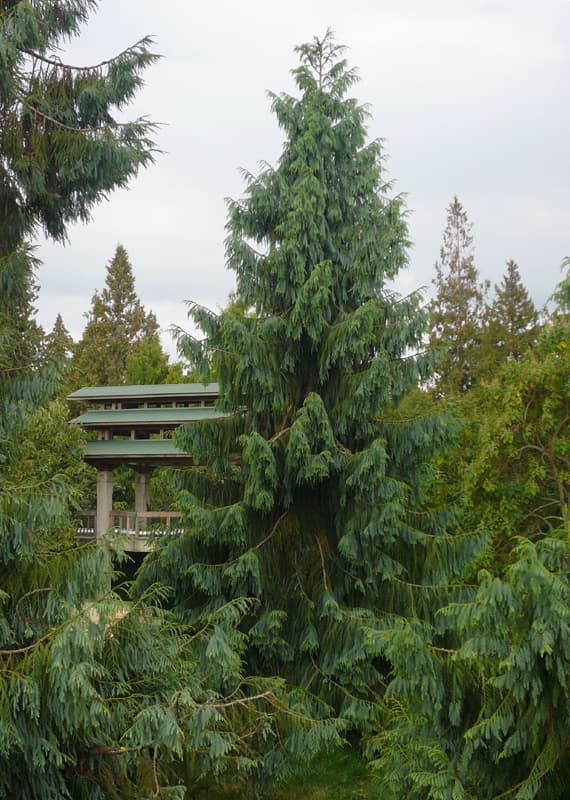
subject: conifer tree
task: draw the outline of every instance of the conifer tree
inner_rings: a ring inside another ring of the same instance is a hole
[[[13,377],[26,371],[38,369],[42,360],[44,343],[44,331],[35,319],[36,312],[35,303],[38,293],[38,288],[35,273],[37,263],[30,249],[26,248],[8,264],[6,256],[0,278],[2,282],[0,294],[0,374]]]
[[[125,384],[156,384],[169,382],[169,359],[161,344],[159,336],[156,334],[139,342],[135,351],[129,354],[126,359]]]
[[[556,312],[560,314],[570,314],[570,257],[566,257],[562,260],[561,269],[566,271],[566,275],[558,286],[551,299],[556,302]]]
[[[418,626],[412,619],[393,632],[389,644],[394,673],[379,720],[379,734],[369,742],[376,755],[375,765],[383,779],[385,800],[437,798],[441,800],[494,800],[511,797],[515,800],[562,800],[567,797],[570,777],[568,738],[570,727],[570,426],[570,354],[567,344],[570,334],[569,318],[561,316],[546,324],[539,334],[536,346],[504,365],[498,377],[479,391],[479,423],[470,458],[456,472],[455,484],[464,499],[459,524],[487,529],[491,539],[481,571],[462,587],[463,596],[439,609],[435,626]]]
[[[474,385],[477,379],[479,349],[483,327],[484,297],[487,287],[480,282],[474,256],[472,226],[460,201],[455,196],[447,209],[447,221],[439,258],[435,265],[436,277],[433,282],[436,288],[436,294],[432,306],[429,347],[439,352],[439,358],[436,383],[438,391],[444,394],[466,391]]]
[[[512,260],[508,260],[507,268],[500,285],[495,285],[495,297],[485,314],[485,329],[482,345],[482,360],[488,370],[510,357],[518,359],[522,354],[536,339],[538,315],[534,304],[522,282],[517,264]]]
[[[278,681],[246,682],[242,675],[236,634],[233,650],[228,641],[248,603],[241,601],[229,604],[198,630],[188,631],[158,607],[164,592],[151,590],[132,604],[110,590],[112,545],[86,547],[64,537],[76,492],[65,453],[55,454],[54,469],[31,453],[39,428],[51,430],[61,417],[55,408],[30,416],[57,385],[52,371],[31,372],[0,360],[0,781],[0,800],[37,800],[41,798],[182,798],[207,774],[246,777],[259,768],[256,741],[265,741],[275,764],[283,755],[287,732],[291,753],[314,752],[314,725],[297,714],[287,713],[278,735],[274,729],[280,712],[282,686]],[[26,303],[27,280],[33,263],[27,238],[40,229],[54,240],[63,240],[67,223],[87,217],[92,205],[135,175],[139,167],[152,161],[149,122],[116,122],[113,114],[131,100],[141,84],[141,70],[153,60],[146,39],[111,60],[90,68],[71,67],[60,61],[61,45],[80,28],[97,4],[94,0],[59,0],[55,2],[0,1],[0,288],[15,302]],[[230,687],[231,697],[218,695],[213,686]]]
[[[154,313],[145,311],[136,293],[134,274],[125,248],[120,244],[106,269],[105,288],[93,295],[90,311],[86,314],[88,322],[82,336],[75,349],[74,360],[75,382],[79,385],[118,385],[124,383],[128,357],[136,352],[142,342],[154,340],[160,345],[158,338],[158,325]]]
[[[45,339],[43,356],[46,363],[54,363],[58,364],[66,362],[70,359],[73,351],[74,345],[73,339],[65,325],[62,316],[58,313],[52,329],[50,333],[46,335]]]
[[[300,95],[272,94],[272,107],[286,138],[277,166],[248,177],[244,199],[230,202],[226,247],[228,267],[237,275],[236,299],[219,317],[196,305],[191,314],[208,335],[203,343],[186,337],[182,350],[205,368],[212,364],[221,386],[221,405],[229,418],[180,430],[176,440],[193,455],[196,466],[184,479],[181,499],[188,531],[146,558],[138,588],[157,580],[172,588],[173,608],[185,619],[202,620],[233,598],[250,595],[255,604],[240,628],[247,636],[247,658],[252,670],[285,675],[298,686],[322,691],[355,725],[367,726],[372,712],[368,690],[382,678],[381,643],[369,631],[394,625],[400,615],[423,607],[430,592],[415,594],[414,585],[443,580],[461,558],[444,532],[442,518],[430,514],[424,503],[429,459],[445,437],[446,425],[438,418],[396,420],[394,412],[404,394],[428,374],[427,360],[419,355],[427,317],[417,293],[401,299],[385,286],[407,263],[408,235],[401,198],[393,197],[383,172],[380,141],[367,142],[365,123],[369,113],[348,94],[356,79],[330,34],[297,48],[301,63],[293,73]]]
[[[67,66],[60,58],[62,43],[78,31],[96,5],[92,0],[60,0],[56,3],[11,0],[0,3],[0,309],[2,328],[0,344],[0,799],[35,800],[42,798],[141,796],[159,793],[164,770],[153,766],[153,753],[181,753],[179,730],[168,704],[175,687],[190,686],[198,671],[187,662],[187,643],[166,619],[152,611],[152,604],[129,606],[108,592],[110,562],[108,548],[85,548],[63,539],[76,489],[61,459],[36,461],[33,449],[38,427],[52,429],[53,418],[36,410],[56,384],[52,370],[30,371],[30,358],[17,350],[16,312],[22,315],[21,325],[29,324],[36,264],[28,238],[41,229],[48,236],[61,242],[68,222],[87,218],[92,205],[114,188],[123,185],[153,158],[149,122],[116,122],[113,114],[133,97],[141,83],[141,71],[154,60],[146,40],[92,69]],[[193,726],[204,748],[214,734],[216,710],[203,710],[211,721]],[[212,695],[195,693],[198,702],[212,702]],[[137,683],[136,697],[129,681]]]
[[[132,100],[142,85],[142,71],[158,58],[149,51],[150,40],[145,38],[113,58],[92,66],[74,67],[64,62],[59,55],[63,42],[77,34],[97,5],[96,0],[63,0],[57,3],[30,3],[23,0],[10,0],[0,5],[0,104],[2,119],[0,146],[2,193],[1,218],[3,233],[3,250],[10,251],[19,245],[22,236],[29,236],[41,227],[47,235],[60,242],[65,238],[67,224],[78,219],[87,221],[92,207],[113,189],[123,186],[153,159],[153,143],[149,138],[155,126],[147,120],[117,121],[116,113]]]

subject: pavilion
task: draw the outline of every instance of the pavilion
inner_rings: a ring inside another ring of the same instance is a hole
[[[147,550],[145,535],[158,524],[159,529],[170,529],[172,521],[180,515],[173,511],[148,512],[150,474],[155,467],[181,466],[193,464],[191,455],[180,450],[171,437],[173,430],[182,425],[226,417],[213,406],[219,395],[218,383],[197,384],[127,385],[121,386],[85,387],[68,395],[69,400],[87,402],[92,407],[70,421],[88,432],[96,433],[97,437],[87,441],[83,460],[97,469],[97,505],[93,524],[82,528],[81,535],[98,537],[109,531],[131,534],[124,547],[129,550]],[[120,465],[127,465],[135,470],[135,509],[130,512],[113,512],[113,469]]]

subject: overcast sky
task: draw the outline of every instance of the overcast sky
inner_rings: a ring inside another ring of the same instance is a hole
[[[297,64],[293,48],[332,27],[338,42],[346,44],[349,63],[358,67],[361,80],[352,91],[361,102],[370,104],[369,136],[384,138],[394,190],[407,196],[412,241],[409,269],[399,278],[400,291],[431,285],[449,203],[456,193],[474,226],[476,262],[482,277],[499,283],[507,259],[514,258],[536,303],[542,305],[560,279],[560,261],[569,254],[570,188],[570,0],[350,0],[294,0],[277,4],[264,0],[103,0],[80,39],[69,45],[71,62],[94,63],[112,55],[146,34],[152,34],[163,59],[146,72],[146,85],[129,113],[164,123],[156,138],[163,154],[130,185],[95,210],[91,224],[71,227],[68,246],[41,244],[39,323],[50,330],[58,311],[75,339],[80,337],[93,292],[104,287],[106,265],[119,242],[127,248],[134,270],[138,295],[148,308],[154,310],[162,327],[186,323],[185,300],[195,300],[215,309],[225,304],[234,276],[225,269],[223,245],[227,197],[239,197],[244,192],[239,167],[255,172],[260,161],[276,162],[283,139],[265,92],[294,90],[289,71]]]

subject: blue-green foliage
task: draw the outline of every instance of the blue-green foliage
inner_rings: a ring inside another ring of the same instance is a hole
[[[507,363],[493,381],[472,390],[475,401],[458,405],[465,418],[464,449],[447,454],[450,489],[461,493],[461,515],[454,521],[458,539],[474,528],[491,535],[480,560],[485,565],[471,581],[438,602],[440,607],[430,626],[411,618],[381,634],[381,645],[392,664],[393,678],[378,709],[377,735],[368,742],[387,800],[398,800],[402,797],[439,800],[466,799],[562,800],[568,796],[569,767],[570,629],[570,527],[569,438],[570,398],[569,317],[561,302],[538,336],[535,347]]]
[[[394,626],[394,618],[419,611],[433,613],[435,596],[449,598],[444,579],[461,574],[468,554],[479,544],[471,539],[457,542],[445,533],[446,515],[430,512],[427,493],[433,456],[447,439],[447,422],[439,417],[400,419],[396,410],[404,394],[429,374],[429,361],[421,352],[427,318],[418,293],[401,299],[385,286],[407,263],[408,234],[402,198],[394,196],[384,174],[381,142],[366,140],[367,110],[348,95],[357,75],[348,67],[331,34],[299,48],[300,66],[293,71],[300,96],[272,95],[272,107],[286,140],[276,167],[266,166],[258,176],[247,174],[244,199],[230,202],[226,244],[227,262],[237,279],[237,292],[229,307],[218,316],[195,304],[189,313],[205,332],[204,341],[180,338],[179,345],[207,375],[211,365],[221,385],[220,407],[233,415],[229,419],[179,430],[177,443],[193,454],[195,466],[179,478],[186,533],[166,543],[146,560],[139,578],[139,588],[156,580],[172,587],[171,606],[187,620],[202,621],[245,592],[253,601],[241,624],[244,660],[256,674],[277,674],[326,698],[353,724],[365,730],[375,723],[373,692],[378,692],[391,669],[379,633]]]
[[[76,69],[52,56],[70,36],[75,35],[97,4],[94,0],[12,1],[0,4],[0,323],[0,800],[148,798],[182,798],[190,795],[205,777],[230,775],[233,782],[267,774],[261,754],[281,772],[303,757],[310,757],[323,743],[338,744],[338,730],[325,708],[317,709],[324,722],[315,727],[308,703],[285,693],[281,679],[247,679],[243,673],[244,634],[238,629],[250,606],[241,596],[255,593],[255,570],[240,562],[226,580],[244,588],[234,600],[216,605],[200,625],[189,628],[165,608],[167,589],[155,585],[131,602],[123,585],[112,591],[113,565],[125,555],[112,544],[81,546],[73,536],[72,515],[80,499],[78,438],[70,433],[67,448],[56,440],[62,409],[44,405],[58,385],[56,369],[43,370],[23,352],[17,333],[18,315],[29,306],[30,277],[36,265],[26,238],[40,228],[52,239],[64,240],[67,222],[87,218],[94,203],[123,184],[154,157],[149,121],[117,122],[114,116],[140,88],[143,68],[154,60],[145,40],[95,68]],[[252,440],[252,482],[264,480],[270,493],[274,487],[270,463],[261,466]],[[221,483],[231,471],[230,451],[221,451],[214,472]],[[227,537],[247,529],[239,513],[226,514]],[[202,508],[201,527],[220,527]]]
[[[515,551],[513,561],[502,580],[482,570],[476,592],[470,599],[443,608],[440,614],[449,647],[435,645],[428,632],[408,623],[392,633],[388,649],[397,676],[390,687],[379,723],[383,731],[370,741],[370,752],[378,755],[375,765],[384,780],[387,798],[401,798],[403,790],[411,798],[490,800],[502,796],[526,800],[566,797],[569,773],[567,758],[569,722],[568,689],[570,654],[570,589],[567,540],[550,536],[536,545],[523,538]]]

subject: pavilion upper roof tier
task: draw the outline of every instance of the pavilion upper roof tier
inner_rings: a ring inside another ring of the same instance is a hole
[[[219,396],[219,385],[215,383],[202,384],[198,383],[186,384],[128,385],[92,387],[84,387],[68,395],[68,399],[84,401],[93,404],[97,404],[102,408],[121,409],[148,408],[169,406],[174,407],[181,406],[212,405]]]

